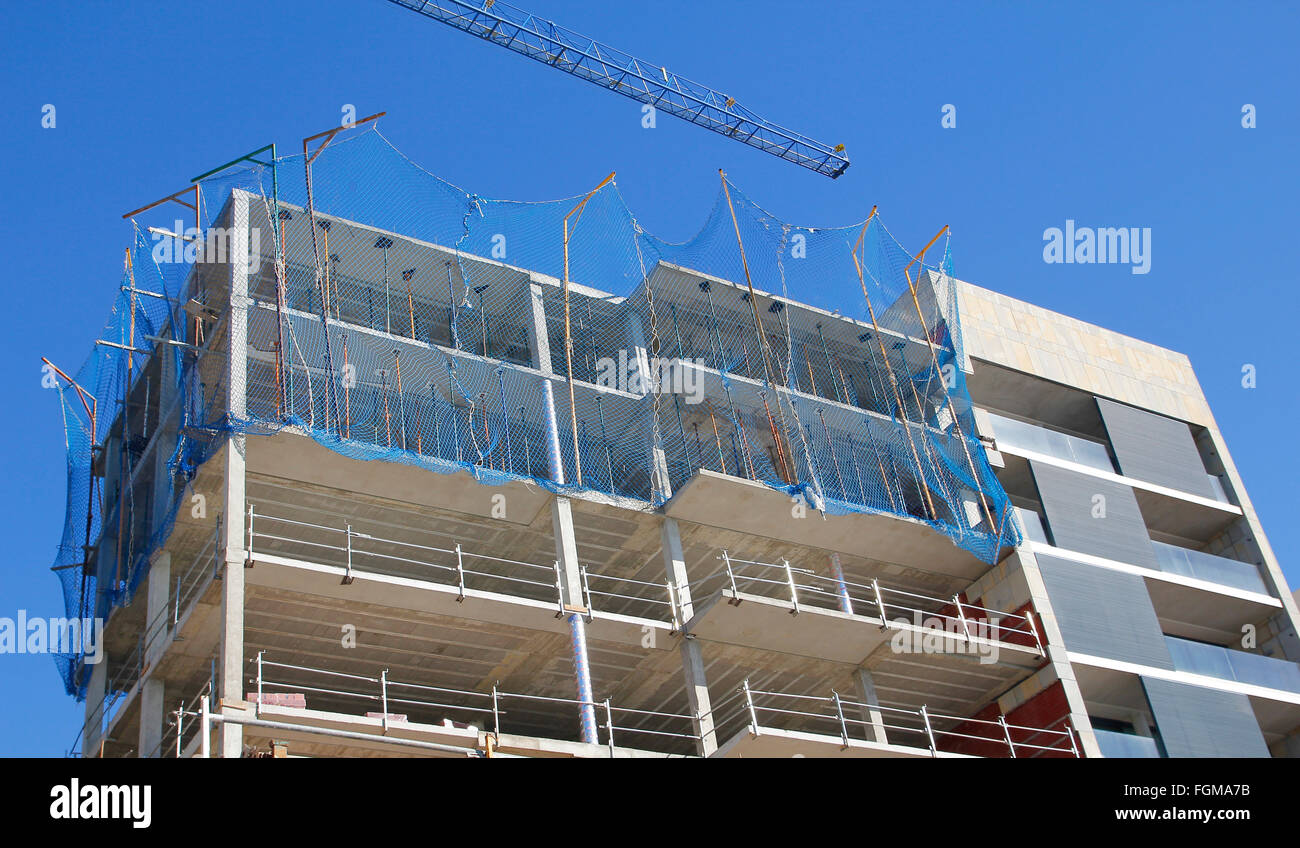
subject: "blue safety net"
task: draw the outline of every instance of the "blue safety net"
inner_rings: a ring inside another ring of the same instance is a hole
[[[167,233],[138,225],[110,320],[81,370],[57,378],[68,444],[68,511],[56,562],[69,616],[103,615],[130,599],[181,509],[193,502],[193,476],[232,433],[297,432],[349,458],[404,463],[441,473],[468,472],[490,486],[520,481],[644,509],[660,507],[703,470],[761,483],[825,514],[880,513],[922,521],[987,563],[1019,538],[1008,501],[975,435],[947,240],[919,258],[902,249],[877,215],[848,227],[808,228],[782,222],[724,179],[704,227],[686,243],[667,243],[643,231],[612,180],[589,195],[531,203],[483,199],[436,177],[405,157],[373,127],[341,134],[312,155],[237,164],[197,183],[198,222],[189,207]],[[70,692],[84,691],[86,669],[74,655],[59,659]],[[231,361],[231,334],[247,355]]]

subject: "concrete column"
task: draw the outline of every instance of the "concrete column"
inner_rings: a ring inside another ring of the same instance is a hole
[[[163,549],[155,554],[151,563],[147,581],[146,600],[146,624],[144,661],[147,667],[152,666],[165,650],[165,639],[171,624],[171,553]]]
[[[246,435],[237,432],[231,436],[225,448],[221,546],[218,553],[222,558],[222,591],[219,710],[224,714],[244,710],[244,618],[246,550],[245,541],[245,463]],[[227,383],[230,415],[237,420],[246,417],[247,323],[248,298],[247,259],[248,195],[236,192],[232,214],[230,314],[230,326]],[[239,758],[242,754],[242,725],[222,722],[220,750],[222,757]]]
[[[106,622],[112,610],[112,605],[109,599],[116,587],[120,568],[118,547],[119,543],[118,520],[109,518],[102,528],[98,548],[99,555],[96,560],[96,588],[88,610],[91,616],[103,616]],[[104,471],[102,490],[106,502],[105,507],[111,513],[112,509],[110,505],[114,499],[120,500],[122,443],[120,437],[110,435],[105,440],[102,452]]]
[[[525,293],[529,306],[529,319],[527,323],[528,337],[533,366],[545,374],[552,374],[552,367],[549,340],[544,304],[544,288],[537,283],[529,282]]]
[[[249,234],[249,195],[241,190],[233,193],[231,219],[231,235],[229,239],[229,278],[230,282],[229,301],[229,348],[226,369],[229,411],[236,418],[244,418],[246,413],[248,311],[251,301],[248,294]]]
[[[164,549],[156,554],[150,566],[146,594],[146,627],[144,661],[144,677],[141,683],[139,732],[137,750],[137,757],[151,757],[161,741],[165,718],[164,711],[164,682],[153,676],[154,667],[166,650],[170,615],[171,554]]]
[[[711,756],[718,748],[714,719],[701,646],[687,633],[682,640],[679,649],[682,662],[687,696],[693,718],[694,730],[698,737],[697,751],[701,757]],[[678,612],[683,628],[693,615],[693,606],[678,526],[673,518],[665,518],[661,530],[661,541],[667,576],[674,584],[679,607]]]
[[[171,472],[167,465],[176,442],[176,433],[181,411],[174,403],[178,398],[177,382],[178,378],[175,349],[165,345],[159,345],[160,378],[157,387],[158,431],[153,440],[153,496],[150,519],[151,532],[155,533],[163,527],[175,495]]]
[[[1068,658],[1062,634],[1056,621],[1049,597],[1034,555],[1027,547],[1021,546],[1004,561],[1009,565],[1018,565],[1025,578],[1033,608],[1042,624],[1041,638],[1052,670],[1061,682],[1070,712],[1069,719],[1077,735],[1083,756],[1091,758],[1102,756],[1094,734],[1081,691]]]
[[[574,659],[575,678],[578,700],[583,702],[579,709],[583,742],[598,743],[595,710],[587,646],[585,617],[587,610],[582,590],[582,582],[576,546],[576,539],[572,518],[571,503],[568,498],[557,497],[552,506],[553,527],[557,558],[560,568],[560,599],[565,611],[570,629]]]
[[[694,730],[698,737],[697,752],[701,757],[710,757],[717,751],[718,745],[714,718],[706,675],[706,669],[699,644],[695,639],[688,636],[682,640],[679,652],[681,657],[688,701],[693,717]]]
[[[657,394],[670,397],[675,387],[667,383],[656,387],[651,383],[662,378],[671,382],[673,372],[665,373],[662,358],[662,350],[654,356],[657,361],[652,363],[640,317],[631,313],[625,321],[624,336],[627,352],[627,364],[635,373],[627,375],[629,390],[639,384],[641,395]],[[672,488],[666,455],[652,433],[647,437],[645,443],[646,456],[651,466],[651,478],[652,496],[656,505],[665,502],[672,497]],[[674,362],[672,367],[676,369],[684,367],[680,362]]]
[[[573,525],[571,500],[564,497],[557,497],[552,504],[553,531],[556,548],[556,557],[560,565],[561,591],[561,600],[566,610],[586,612],[586,606],[582,588],[581,572],[576,547],[576,537]]]
[[[1146,712],[1136,710],[1131,713],[1131,723],[1134,728],[1136,735],[1147,738],[1153,738],[1154,734],[1152,724]]]
[[[626,320],[624,336],[629,366],[634,366],[635,374],[628,374],[628,390],[631,391],[639,386],[638,394],[648,394],[652,392],[651,379],[657,376],[652,369],[644,335],[644,331],[638,315],[631,313]]]
[[[654,490],[663,503],[672,498],[673,491],[665,452],[651,441],[650,448],[650,455],[652,459],[652,478]]]
[[[870,741],[882,744],[887,744],[887,738],[883,713],[879,708],[879,699],[873,677],[870,671],[864,668],[858,668],[855,672],[855,680],[859,698],[863,704],[862,715],[862,720],[868,723],[867,731]]]
[[[693,604],[678,526],[674,518],[665,517],[661,529],[661,543],[667,576],[675,585],[679,607],[679,615],[684,625],[693,616]]]
[[[244,617],[246,550],[244,546],[245,519],[244,506],[245,467],[243,455],[245,435],[233,435],[227,445],[225,506],[223,510],[223,548],[220,671],[219,709],[224,715],[245,709],[244,696]],[[221,723],[221,757],[239,758],[242,754],[242,725]]]
[[[586,635],[584,616],[587,612],[582,587],[581,571],[576,548],[576,537],[573,525],[571,501],[564,497],[557,497],[552,504],[552,523],[558,569],[560,604],[569,624],[574,658],[575,677],[583,741],[594,744],[598,741]],[[550,380],[545,378],[543,383],[550,475],[556,483],[564,483],[564,473],[558,438],[558,429]]]
[[[104,718],[102,711],[104,698],[106,693],[108,657],[104,654],[98,663],[90,666],[90,678],[87,684],[85,700],[85,721],[83,728],[81,749],[83,757],[98,757]]]
[[[160,745],[167,716],[165,708],[165,686],[163,681],[150,677],[142,682],[140,690],[140,718],[137,751],[137,757],[144,758],[161,756]]]

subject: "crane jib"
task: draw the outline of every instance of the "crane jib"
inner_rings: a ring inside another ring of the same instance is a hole
[[[829,177],[838,178],[850,164],[842,145],[828,145],[770,122],[737,104],[735,99],[591,39],[505,3],[483,0],[468,2],[464,0],[388,0],[393,3],[466,32],[737,141]]]

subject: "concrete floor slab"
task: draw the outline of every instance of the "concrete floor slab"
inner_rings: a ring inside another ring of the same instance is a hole
[[[973,581],[990,567],[968,552],[954,545],[948,538],[918,519],[878,514],[822,515],[809,508],[804,517],[793,517],[791,496],[760,483],[701,469],[665,504],[664,512],[671,517],[715,527],[855,556],[895,563]]]
[[[564,634],[569,632],[567,621],[561,616],[558,604],[465,588],[462,601],[459,587],[401,577],[354,572],[351,584],[343,584],[346,569],[272,555],[258,555],[255,567],[248,569],[247,585],[304,593],[328,598],[409,610]],[[671,627],[666,623],[593,610],[587,631],[592,639],[641,645],[649,628],[669,637]],[[650,639],[653,648],[669,650],[675,646],[673,638]]]
[[[736,592],[726,588],[697,604],[695,616],[684,626],[687,632],[700,639],[770,651],[795,654],[834,662],[861,665],[902,631],[912,636],[911,643],[930,632],[913,624],[891,623],[887,629],[879,618],[806,605],[798,609],[789,601]],[[1025,669],[1034,669],[1043,661],[1035,649],[976,638],[968,640],[955,637],[945,640],[945,652],[976,661],[982,655],[996,657],[995,662]]]
[[[756,736],[748,730],[739,733],[720,746],[715,756],[719,758],[780,758],[803,757],[830,758],[932,758],[931,752],[927,749],[849,739],[847,746],[837,737],[801,731],[764,728]],[[964,755],[942,752],[938,752],[934,758],[969,758]]]

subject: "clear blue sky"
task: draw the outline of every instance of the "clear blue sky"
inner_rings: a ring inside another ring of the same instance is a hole
[[[305,136],[339,123],[343,104],[389,113],[380,126],[392,143],[433,172],[482,196],[531,200],[574,195],[616,169],[621,191],[647,230],[674,240],[692,236],[713,204],[719,166],[755,200],[793,224],[832,225],[858,221],[877,203],[896,237],[919,248],[942,224],[952,224],[958,277],[1189,354],[1288,578],[1299,583],[1300,530],[1294,520],[1297,434],[1295,202],[1300,190],[1296,7],[1279,4],[705,2],[677,0],[632,4],[571,0],[520,0],[529,10],[723,91],[763,115],[821,140],[846,143],[854,165],[835,182],[665,116],[645,131],[638,105],[379,0],[169,3],[53,1],[7,5],[1,39],[4,282],[0,345],[6,414],[0,416],[3,514],[11,527],[0,572],[0,616],[63,614],[57,581],[49,572],[64,508],[63,438],[57,402],[40,384],[40,355],[76,369],[110,306],[130,233],[121,213],[188,185],[188,178],[271,140],[290,150]],[[76,734],[81,708],[65,695],[50,658],[2,656],[0,665],[0,752],[62,753]],[[1045,265],[1042,232],[1070,218],[1084,225],[1152,228],[1151,273],[1136,277],[1123,265]],[[1245,362],[1258,367],[1258,388],[1239,385]],[[957,106],[957,128],[940,128],[942,105]],[[41,128],[43,104],[57,107],[57,128]],[[1242,129],[1241,108],[1257,108],[1257,129]]]

